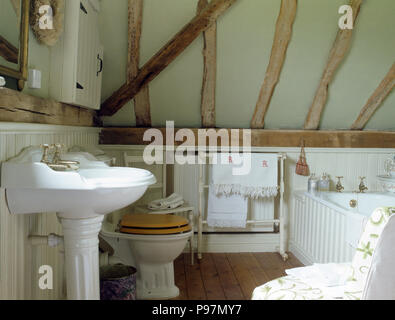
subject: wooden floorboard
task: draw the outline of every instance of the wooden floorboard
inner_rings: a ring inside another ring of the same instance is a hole
[[[271,280],[259,263],[255,256],[251,253],[242,253],[241,256],[247,266],[248,269],[252,275],[255,280],[256,287],[261,285]]]
[[[196,263],[192,266],[191,263],[190,254],[184,254],[184,260],[185,270],[187,295],[189,300],[206,300],[207,297],[201,273],[200,263]]]
[[[211,254],[214,261],[217,271],[219,275],[220,282],[227,300],[243,300],[244,298],[241,288],[235,276],[228,260],[225,254],[220,253],[218,254]]]
[[[285,275],[285,270],[292,268],[304,266],[294,255],[289,254],[289,260],[284,262],[278,253],[205,253],[202,260],[195,260],[195,264],[192,267],[189,254],[183,254],[174,261],[175,281],[180,290],[180,296],[173,300],[249,300],[255,288],[269,281]]]
[[[269,278],[270,280],[285,276],[285,269],[288,269],[293,267],[289,264],[285,264],[282,259],[279,255],[274,255],[271,253],[254,253],[254,255],[257,260],[262,268]]]
[[[242,290],[245,299],[250,300],[253,289],[257,286],[253,275],[248,268],[245,262],[240,253],[227,253],[227,257],[238,282]]]
[[[177,298],[177,300],[188,300],[187,289],[187,285],[185,271],[184,257],[185,256],[181,255],[174,261],[174,265],[175,283],[177,287],[178,287],[180,291],[180,295]]]
[[[205,259],[200,262],[201,274],[206,294],[208,300],[226,300],[225,294],[221,284],[218,272],[211,253],[205,255]]]

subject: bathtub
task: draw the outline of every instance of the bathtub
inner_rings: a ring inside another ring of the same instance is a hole
[[[395,195],[388,193],[354,193],[348,192],[344,193],[330,192],[320,192],[317,197],[315,197],[306,192],[306,196],[310,196],[321,202],[326,205],[332,207],[336,210],[340,211],[346,214],[350,212],[355,214],[359,214],[368,217],[372,214],[375,209],[379,207],[395,207]]]
[[[290,217],[290,251],[294,253],[304,264],[338,262],[350,262],[354,255],[360,232],[369,217],[376,208],[383,206],[395,207],[395,196],[390,193],[378,193],[373,192],[364,194],[348,192],[343,193],[331,192],[320,192],[316,196],[306,192],[295,192],[293,199],[293,205]]]

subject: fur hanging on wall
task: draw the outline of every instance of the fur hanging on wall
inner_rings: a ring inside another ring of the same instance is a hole
[[[32,28],[33,32],[39,43],[49,46],[54,46],[61,35],[63,31],[64,11],[64,0],[31,0],[30,17],[30,24]],[[51,13],[43,9],[43,6],[50,6],[52,9],[52,22],[51,29],[47,28],[49,22],[44,15],[47,15],[47,17],[51,18]],[[47,25],[43,28],[43,23]]]

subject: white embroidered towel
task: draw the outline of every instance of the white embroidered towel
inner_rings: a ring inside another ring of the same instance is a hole
[[[253,199],[269,197],[275,197],[278,192],[278,154],[246,153],[242,154],[232,153],[222,153],[217,155],[217,163],[212,165],[212,184],[216,195],[239,195]]]
[[[227,196],[223,195],[217,196],[213,191],[212,187],[210,185],[209,192],[208,207],[207,222],[209,227],[230,228],[245,228],[246,226],[248,207],[248,199],[239,195],[235,195]]]

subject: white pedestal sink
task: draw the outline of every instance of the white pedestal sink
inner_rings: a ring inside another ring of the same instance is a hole
[[[156,183],[156,179],[149,171],[133,168],[122,168],[110,167],[86,153],[70,153],[63,156],[63,160],[78,160],[81,168],[77,171],[63,172],[54,171],[44,163],[40,163],[42,152],[39,147],[31,147],[24,150],[16,157],[2,164],[2,172],[1,187],[6,189],[6,198],[10,214],[30,214],[42,212],[56,212],[63,228],[64,235],[65,257],[68,299],[73,300],[96,300],[100,298],[99,281],[98,236],[105,215],[111,212],[127,206],[138,200],[145,192],[149,185]]]

